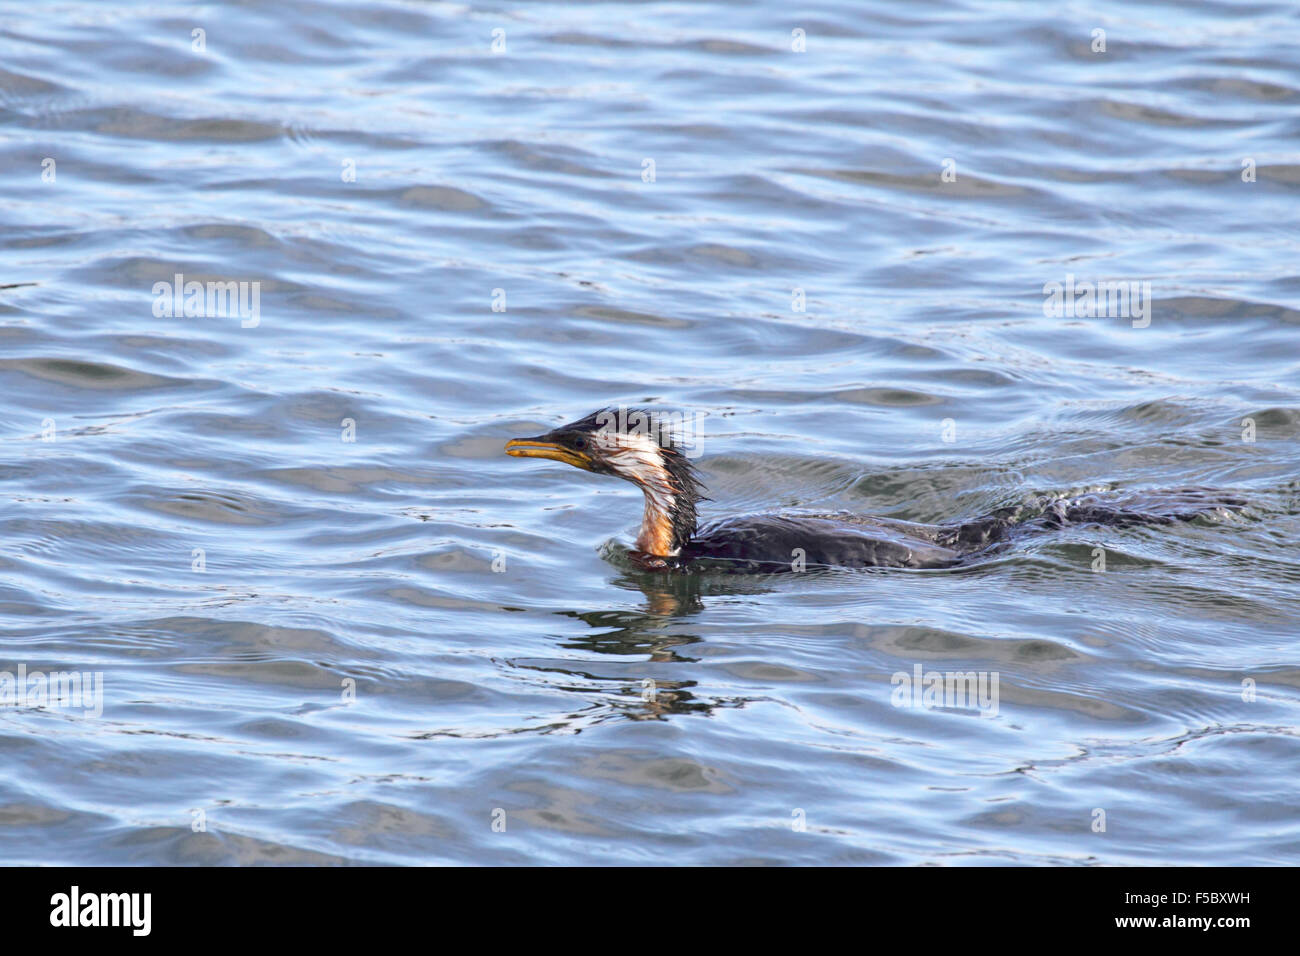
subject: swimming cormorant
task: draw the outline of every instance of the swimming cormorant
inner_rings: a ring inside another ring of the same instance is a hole
[[[715,570],[768,573],[817,568],[940,568],[958,565],[1023,531],[1083,524],[1118,526],[1172,523],[1243,504],[1243,500],[1198,489],[1118,495],[1088,495],[1074,498],[1046,495],[969,520],[948,524],[932,525],[853,513],[767,513],[726,517],[697,528],[697,504],[704,499],[702,482],[665,423],[644,409],[605,409],[536,437],[511,439],[504,448],[511,456],[553,459],[598,474],[613,475],[634,482],[645,495],[644,517],[630,558],[645,571]]]

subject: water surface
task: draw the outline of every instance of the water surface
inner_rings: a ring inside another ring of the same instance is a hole
[[[101,672],[102,715],[53,705],[0,706],[0,858],[9,863],[1272,864],[1300,862],[1300,679],[1295,608],[1300,597],[1300,281],[1295,210],[1300,176],[1300,16],[1283,3],[952,3],[461,4],[344,0],[266,4],[8,4],[0,34],[0,285],[0,421],[0,670]],[[1025,541],[977,568],[674,579],[637,574],[621,559],[641,509],[631,485],[501,453],[502,442],[626,402],[703,415],[707,516],[778,507],[845,509],[927,522],[976,515],[1036,494],[1208,485],[1249,500],[1239,516],[1157,528],[1078,528]],[[998,712],[894,705],[892,676],[916,669],[998,674]],[[1125,315],[1045,315],[1044,284],[1149,282],[1149,325]],[[184,280],[258,283],[258,315],[160,316],[155,284]]]

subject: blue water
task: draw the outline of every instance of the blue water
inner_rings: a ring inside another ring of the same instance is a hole
[[[343,0],[265,4],[5,3],[0,39],[0,286],[0,439],[0,672],[102,674],[102,710],[26,698],[0,707],[0,860],[10,863],[1259,864],[1300,863],[1300,482],[1300,64],[1300,13],[1289,3],[925,3],[461,4]],[[640,495],[626,483],[502,454],[503,442],[626,402],[700,415],[707,517],[778,507],[843,509],[929,522],[972,516],[1037,495],[1208,486],[1247,498],[1243,512],[1169,527],[1071,528],[1034,537],[971,569],[671,578],[636,573],[622,557],[640,518]],[[893,676],[916,669],[998,676],[997,711],[898,704]],[[1044,285],[1106,281],[1150,289],[1141,311],[1050,315]],[[249,310],[167,315],[175,278],[247,284]]]

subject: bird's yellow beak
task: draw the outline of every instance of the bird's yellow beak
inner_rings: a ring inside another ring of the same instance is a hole
[[[516,457],[529,457],[556,460],[586,470],[591,470],[591,460],[581,453],[541,437],[512,439],[504,446],[507,454]]]

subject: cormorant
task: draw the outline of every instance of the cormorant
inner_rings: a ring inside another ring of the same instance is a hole
[[[1104,496],[1093,494],[1075,498],[1047,495],[964,522],[932,525],[852,513],[766,513],[722,518],[697,528],[697,503],[704,499],[704,485],[665,423],[642,409],[605,409],[536,437],[511,439],[504,447],[510,456],[553,459],[588,471],[625,478],[641,488],[645,501],[644,517],[630,559],[646,571],[715,570],[770,573],[813,568],[942,568],[957,565],[1022,531],[1083,524],[1118,526],[1173,523],[1244,504],[1243,500],[1198,489]]]

